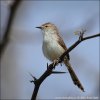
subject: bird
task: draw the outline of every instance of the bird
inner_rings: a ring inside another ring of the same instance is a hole
[[[62,38],[60,33],[56,25],[52,23],[48,22],[46,23],[45,23],[40,26],[36,27],[37,28],[41,29],[43,36],[43,40],[42,49],[44,56],[48,59],[53,62],[55,60],[61,56],[66,50],[67,52],[67,48],[63,40],[63,38]],[[70,58],[69,54],[65,56],[64,61],[63,61],[68,70],[69,73],[74,84],[78,86],[78,88],[80,88],[84,93],[84,89],[80,81],[74,71],[69,61],[70,59]]]

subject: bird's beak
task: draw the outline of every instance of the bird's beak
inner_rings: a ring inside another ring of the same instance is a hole
[[[39,27],[35,27],[41,29],[43,28],[41,27],[40,25]]]

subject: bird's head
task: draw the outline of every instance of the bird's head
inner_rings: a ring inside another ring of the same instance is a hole
[[[35,27],[41,29],[43,32],[44,33],[48,32],[53,33],[57,31],[57,27],[53,24],[49,22],[47,23],[46,23],[38,27]]]

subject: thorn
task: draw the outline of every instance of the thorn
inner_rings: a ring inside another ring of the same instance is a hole
[[[30,82],[33,82],[37,80],[36,76],[35,78],[31,73],[29,73],[32,77],[32,78],[35,80]]]
[[[66,73],[66,72],[54,71],[52,71],[52,74],[62,74]]]
[[[34,83],[34,81],[32,80],[29,81],[32,83]]]
[[[47,62],[47,70],[49,66]]]

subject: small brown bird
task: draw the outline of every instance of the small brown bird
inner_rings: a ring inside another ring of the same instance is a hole
[[[50,60],[51,61],[53,61],[59,57],[66,51],[67,51],[67,48],[62,38],[61,37],[59,32],[57,28],[54,24],[50,23],[46,23],[38,27],[35,27],[41,29],[43,34],[43,44],[42,48],[43,50],[44,56]],[[69,58],[70,60],[69,55],[67,55],[64,60],[64,64],[65,64],[69,72],[74,84],[78,86],[83,92],[84,90],[84,89],[82,85],[74,71],[73,68],[72,68],[70,63],[69,62]]]

